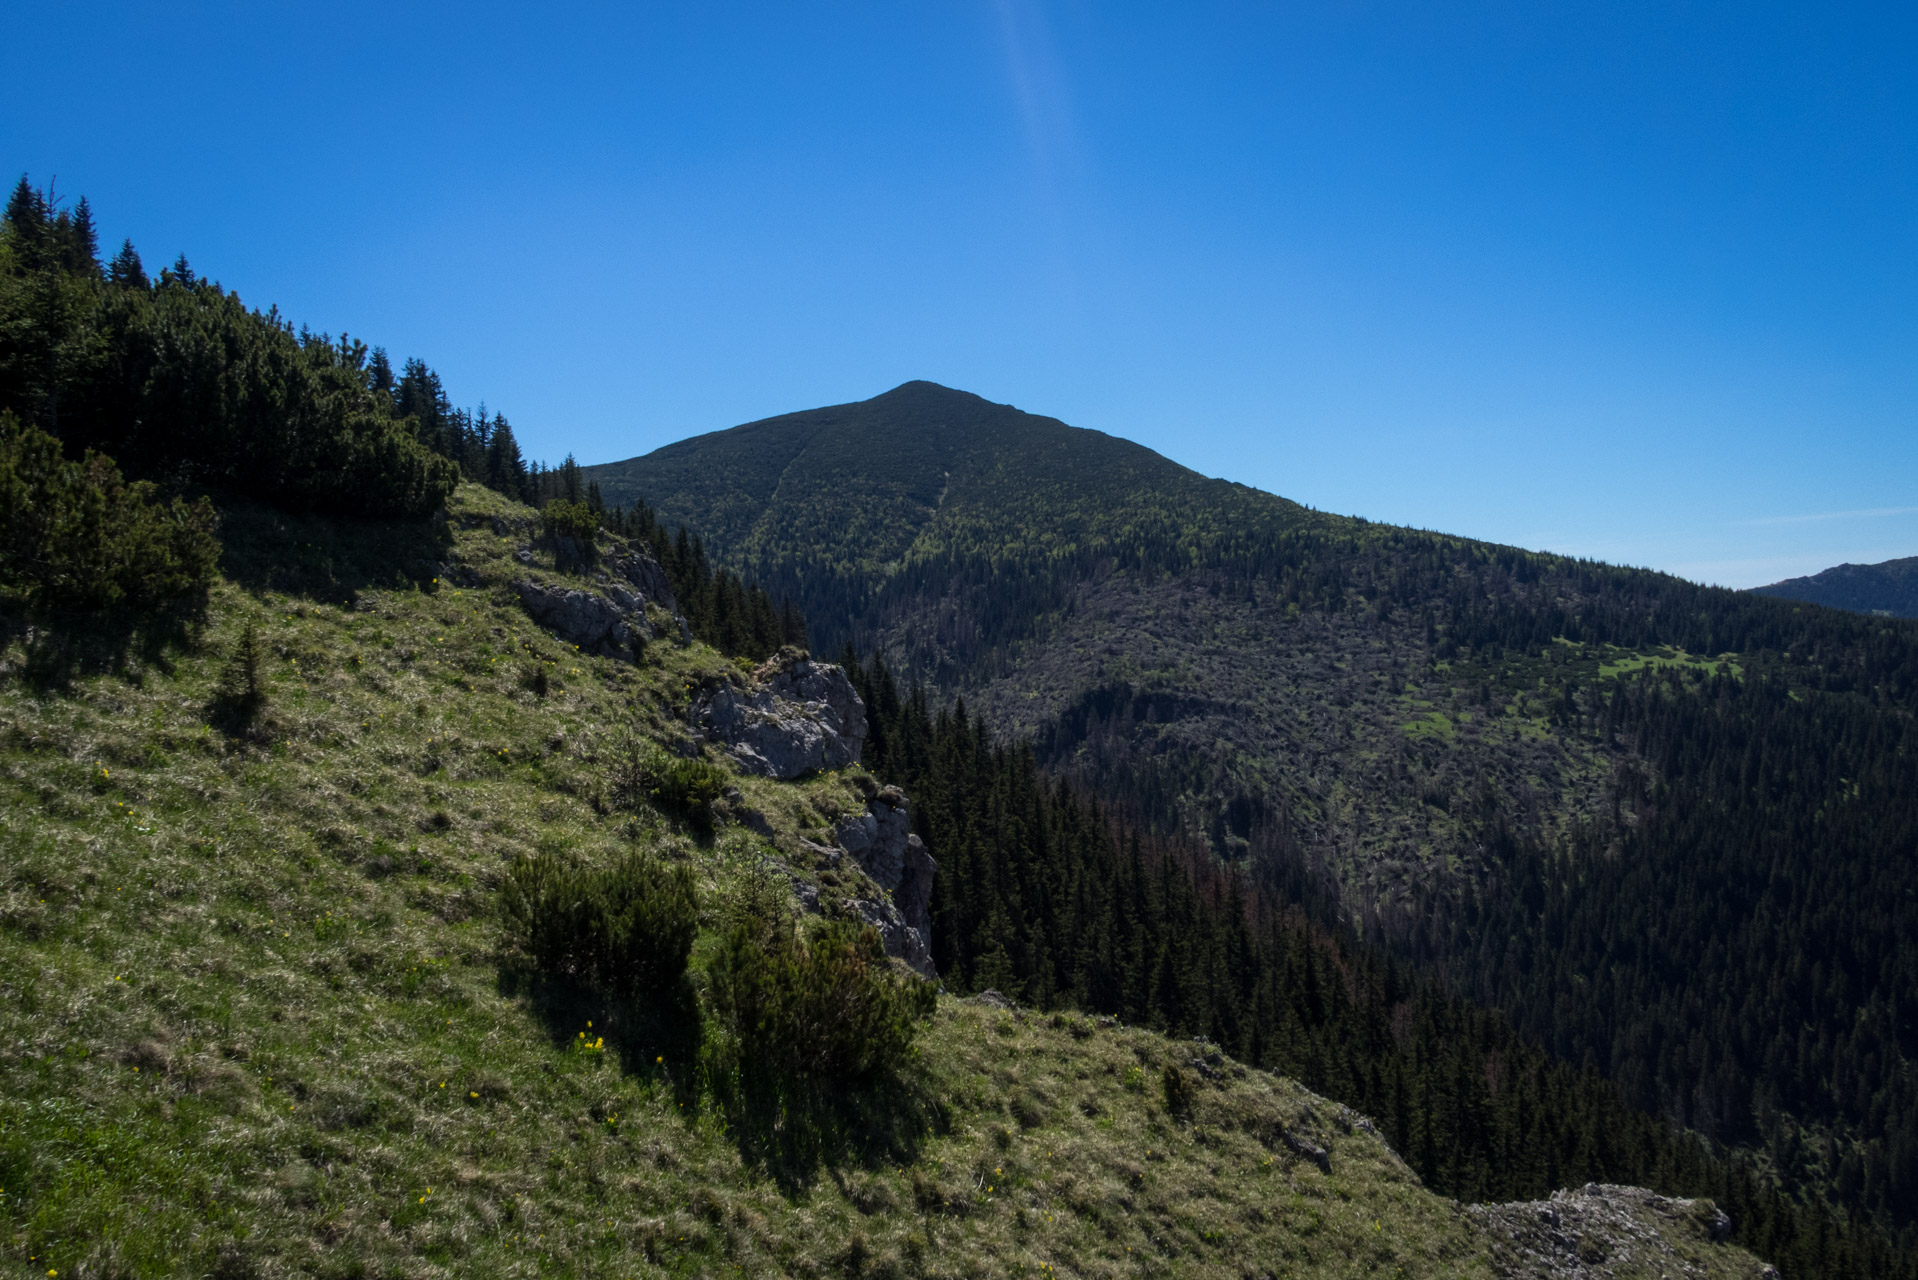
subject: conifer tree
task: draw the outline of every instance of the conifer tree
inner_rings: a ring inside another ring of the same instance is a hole
[[[85,196],[80,196],[67,225],[67,240],[64,265],[67,270],[91,275],[98,272],[98,239],[89,204]]]
[[[150,286],[141,258],[130,239],[126,239],[110,264],[107,272],[109,281],[118,286],[144,289]]]

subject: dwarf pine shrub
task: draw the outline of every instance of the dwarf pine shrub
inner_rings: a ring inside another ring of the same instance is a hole
[[[714,1011],[731,1033],[744,1071],[807,1078],[855,1078],[903,1064],[922,1020],[932,1013],[937,994],[932,984],[893,970],[874,929],[833,921],[802,938],[788,928],[734,924],[708,970]]]
[[[542,531],[551,542],[562,569],[594,564],[597,557],[597,536],[599,529],[599,516],[586,503],[561,499],[547,503],[541,510]]]
[[[683,864],[669,866],[647,853],[634,852],[607,868],[589,868],[565,858],[545,854],[515,863],[502,886],[502,907],[511,937],[540,968],[625,994],[655,994],[669,989],[684,973],[697,931],[697,897],[690,869]]]
[[[615,805],[631,810],[645,804],[680,817],[703,830],[712,825],[712,805],[722,796],[728,782],[726,773],[703,759],[678,757],[632,733],[614,752],[611,767],[610,788]]]
[[[120,605],[143,607],[190,596],[204,596],[214,577],[219,551],[216,513],[208,501],[161,500],[150,482],[126,483],[113,459],[87,449],[77,461],[65,458],[59,439],[0,411],[0,604],[15,595],[38,607],[102,611]]]

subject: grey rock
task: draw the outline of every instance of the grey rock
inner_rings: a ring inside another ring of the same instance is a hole
[[[794,893],[803,911],[813,915],[821,914],[820,891],[817,885],[795,876],[792,883]]]
[[[702,694],[694,701],[693,718],[711,740],[721,743],[743,771],[786,780],[824,769],[841,768],[858,763],[867,731],[864,706],[842,669],[834,665],[816,662],[799,650],[788,648],[761,666],[745,690],[726,684]]]
[[[1330,1174],[1330,1157],[1327,1149],[1287,1129],[1280,1129],[1280,1136],[1285,1146],[1299,1156],[1312,1162],[1324,1173]]]
[[[930,978],[938,976],[924,934],[918,929],[908,926],[895,905],[887,900],[855,899],[852,904],[862,921],[877,930],[887,954],[902,960],[923,976]]]
[[[677,616],[678,610],[668,575],[661,565],[649,555],[635,552],[608,560],[606,567],[613,574],[624,579],[636,589],[642,602],[655,604]]]
[[[821,868],[830,870],[837,869],[841,864],[845,856],[845,852],[837,848],[823,845],[801,838],[799,844],[813,856],[815,865]]]
[[[888,938],[887,951],[906,961],[928,978],[938,976],[930,955],[930,902],[937,865],[922,841],[910,831],[910,811],[906,795],[896,787],[886,787],[867,802],[867,812],[842,818],[834,830],[835,843],[857,862],[863,871],[886,893],[902,927],[897,947]]]
[[[620,607],[616,602],[588,591],[548,586],[524,579],[515,585],[523,607],[535,621],[568,643],[576,644],[584,652],[636,661],[653,632],[643,615]]]
[[[1341,1104],[1335,1114],[1335,1123],[1347,1134],[1355,1130],[1383,1140],[1383,1136],[1372,1119]]]
[[[1546,1201],[1472,1205],[1465,1210],[1497,1244],[1492,1257],[1496,1274],[1517,1280],[1598,1280],[1618,1274],[1693,1274],[1674,1246],[1703,1234],[1714,1244],[1729,1239],[1731,1219],[1706,1202],[1664,1197],[1641,1188],[1588,1182],[1581,1189],[1557,1191]]]

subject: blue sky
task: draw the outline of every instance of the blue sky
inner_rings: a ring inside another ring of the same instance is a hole
[[[34,5],[9,15],[0,161],[91,200],[108,239],[131,236],[153,266],[180,252],[251,302],[430,361],[459,402],[503,409],[533,455],[603,461],[773,413],[861,398],[921,376],[1142,442],[1187,465],[1336,511],[1660,568],[1734,586],[1918,551],[1918,11],[1907,6],[1630,3],[1152,5],[921,0],[913,4],[460,6]]]

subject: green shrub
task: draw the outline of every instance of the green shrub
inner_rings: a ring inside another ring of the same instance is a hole
[[[697,900],[691,871],[684,865],[668,866],[650,855],[634,852],[609,868],[594,869],[549,854],[518,861],[508,874],[502,889],[502,905],[511,937],[541,968],[624,994],[665,992],[685,971],[697,928]]]
[[[628,737],[615,752],[611,769],[610,789],[615,806],[631,810],[645,804],[681,817],[704,831],[712,826],[712,805],[722,796],[729,782],[725,771],[702,759],[678,757],[635,734]]]
[[[557,560],[564,566],[575,563],[592,564],[597,556],[596,537],[599,527],[599,517],[585,502],[562,500],[550,501],[541,511],[542,531],[554,544]]]
[[[263,663],[263,656],[256,625],[248,621],[230,653],[223,669],[210,712],[210,718],[229,733],[244,734],[253,731],[261,723],[268,701],[267,680]]]
[[[874,930],[838,922],[823,925],[803,940],[782,924],[762,928],[743,922],[733,926],[709,968],[713,1008],[732,1035],[743,1070],[825,1080],[856,1078],[903,1064],[923,1019],[931,1014],[937,996],[932,984],[894,971]]]
[[[88,450],[77,462],[65,459],[59,440],[0,411],[0,595],[15,594],[33,606],[98,610],[123,604],[142,606],[204,593],[213,579],[218,557],[217,516],[208,500],[159,502],[149,482],[126,483],[112,459]]]
[[[1190,1076],[1178,1066],[1168,1064],[1162,1072],[1162,1085],[1165,1105],[1171,1116],[1184,1118],[1190,1115],[1195,1098],[1195,1088]]]

